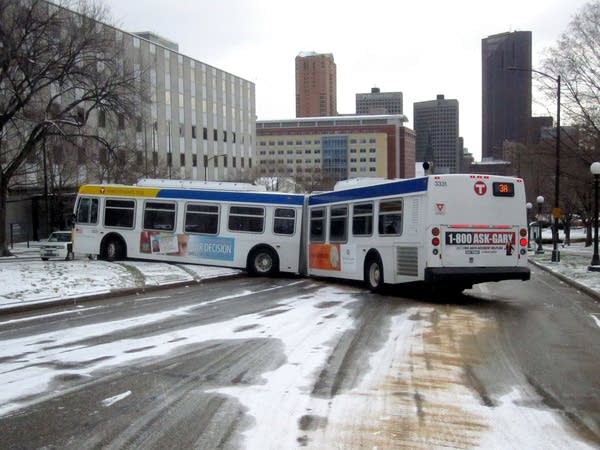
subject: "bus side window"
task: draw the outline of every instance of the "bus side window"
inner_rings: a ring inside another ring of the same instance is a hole
[[[76,222],[82,224],[96,224],[98,217],[98,198],[80,198],[77,205]]]
[[[171,203],[155,202],[147,201],[144,208],[144,213],[143,228],[146,229],[162,231],[173,231],[175,228],[175,204]]]
[[[229,212],[228,227],[230,231],[261,233],[264,229],[264,220],[265,212],[264,208],[260,207],[231,206]]]
[[[373,203],[368,203],[366,204],[357,204],[353,206],[352,234],[356,236],[368,236],[372,235],[373,231]]]
[[[184,230],[187,233],[195,233],[215,235],[218,234],[219,228],[219,207],[216,205],[194,204],[188,204],[186,207]]]
[[[273,231],[276,234],[293,235],[295,228],[295,210],[290,208],[275,208],[274,218]]]
[[[310,212],[310,242],[324,242],[325,240],[324,229],[325,231],[324,222],[325,218],[324,209],[320,208],[321,209],[312,209]]]
[[[402,199],[394,199],[396,200],[381,201],[379,207],[379,217],[378,232],[382,235],[400,235],[402,232]]]
[[[133,228],[134,222],[135,201],[131,200],[127,200],[107,199],[105,204],[104,213],[104,225],[108,227],[114,227]]]
[[[347,232],[348,210],[348,206],[337,206],[331,208],[329,234],[330,232],[330,242],[347,242]]]

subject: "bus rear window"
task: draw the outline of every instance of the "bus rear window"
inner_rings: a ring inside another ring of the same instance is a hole
[[[143,225],[144,229],[164,231],[173,231],[175,227],[175,203],[151,202],[146,202],[144,212],[144,221]]]

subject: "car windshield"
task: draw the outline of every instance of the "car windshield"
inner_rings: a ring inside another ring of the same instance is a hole
[[[69,233],[52,233],[47,241],[52,242],[70,242],[71,238],[71,234]]]

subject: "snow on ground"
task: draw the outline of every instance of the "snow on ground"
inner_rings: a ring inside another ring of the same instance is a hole
[[[52,260],[48,261],[34,260],[25,260],[24,257],[36,257],[40,250],[34,246],[28,248],[24,245],[20,245],[12,250],[18,257],[4,258],[0,262],[0,310],[31,304],[50,303],[54,301],[99,295],[113,291],[203,280],[239,274],[240,270],[187,264],[178,265],[158,262],[130,261],[115,263],[79,258],[73,261]]]

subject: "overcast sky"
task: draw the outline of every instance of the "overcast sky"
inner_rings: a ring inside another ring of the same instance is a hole
[[[575,13],[587,2],[583,0],[504,0],[500,1],[396,0],[345,1],[307,0],[292,2],[281,0],[104,0],[116,25],[127,31],[152,31],[178,43],[181,53],[256,83],[256,107],[258,120],[295,118],[295,57],[301,50],[333,54],[337,67],[337,107],[340,114],[355,114],[355,93],[369,92],[375,85],[383,91],[401,91],[404,95],[404,113],[409,119],[408,126],[412,128],[413,102],[433,100],[438,93],[459,101],[460,115],[460,135],[464,137],[466,146],[479,161],[481,153],[481,40],[487,36],[508,31],[533,31],[533,67],[538,66],[547,48],[555,44]],[[546,105],[534,91],[534,114],[554,115],[555,105]]]

